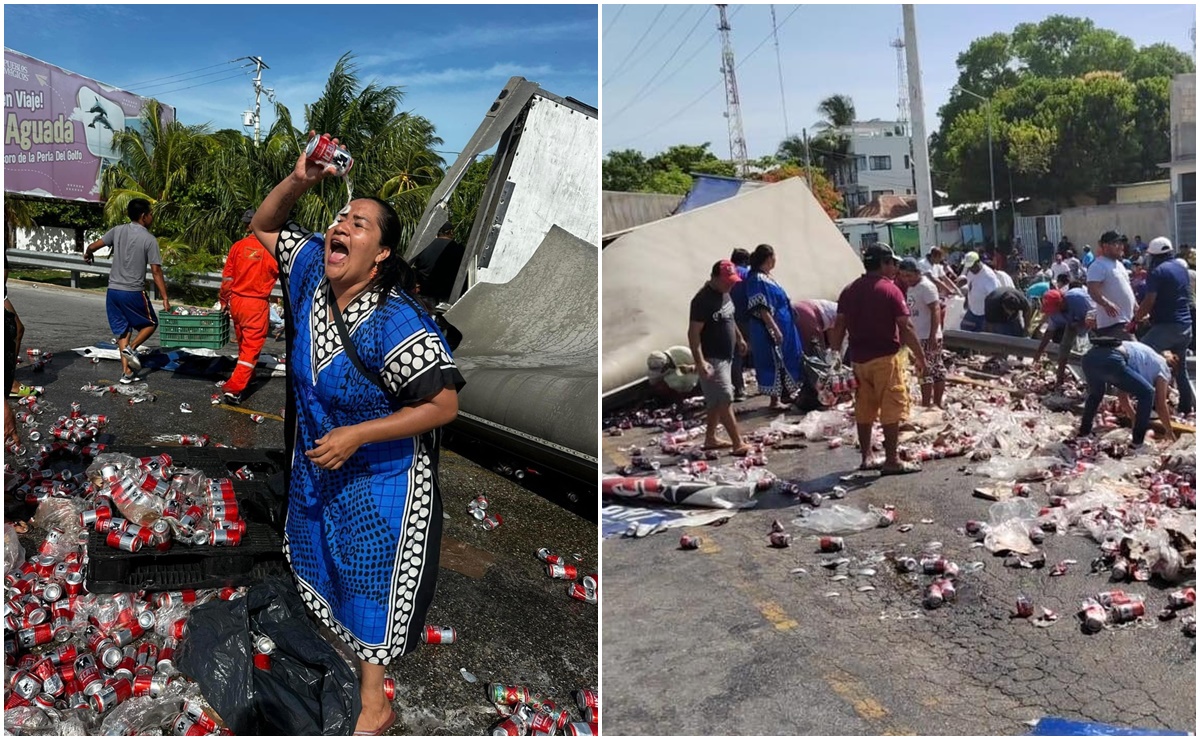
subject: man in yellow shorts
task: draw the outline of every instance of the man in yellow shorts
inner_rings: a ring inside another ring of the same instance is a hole
[[[839,297],[837,318],[831,333],[831,341],[838,347],[848,331],[849,353],[857,382],[855,413],[861,456],[860,470],[879,469],[884,476],[919,472],[920,466],[901,461],[898,456],[899,425],[906,420],[910,403],[907,390],[906,363],[900,350],[903,345],[909,349],[919,376],[925,376],[926,362],[920,342],[914,330],[905,297],[894,281],[897,271],[897,259],[888,244],[875,244],[863,252],[865,274],[844,289]],[[877,419],[883,427],[885,459],[882,463],[871,459],[871,441],[873,426]]]

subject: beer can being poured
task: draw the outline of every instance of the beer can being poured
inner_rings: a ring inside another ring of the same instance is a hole
[[[306,157],[310,162],[328,165],[332,165],[336,170],[337,176],[345,176],[353,166],[354,161],[350,154],[345,148],[333,143],[332,138],[327,134],[323,134],[310,140],[306,148]]]

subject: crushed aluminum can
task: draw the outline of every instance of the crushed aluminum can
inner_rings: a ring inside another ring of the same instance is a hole
[[[1175,610],[1187,608],[1195,605],[1196,596],[1194,587],[1171,592],[1168,596],[1168,605],[1171,609]]]
[[[265,416],[258,414],[250,414],[250,418],[254,423],[259,424],[263,424],[265,421]]]
[[[578,577],[578,572],[576,567],[572,565],[564,564],[559,565],[551,564],[547,566],[547,575],[552,578],[566,580],[574,580]]]
[[[1101,631],[1108,623],[1108,611],[1102,606],[1095,602],[1086,603],[1080,613],[1080,617],[1083,623],[1084,630],[1089,633],[1093,633]]]
[[[1119,624],[1128,623],[1145,616],[1145,606],[1143,602],[1137,601],[1133,601],[1128,603],[1114,605],[1110,610],[1110,614],[1114,623]]]
[[[945,600],[943,592],[938,581],[935,581],[927,587],[923,600],[924,606],[928,609],[936,609],[943,605]]]
[[[567,561],[563,557],[552,553],[548,548],[542,548],[537,551],[537,556],[542,562],[553,565],[554,564],[563,564]]]
[[[192,406],[188,403],[184,402],[185,403],[181,403],[179,409],[181,413],[189,414],[193,412]]]
[[[593,604],[597,604],[597,593],[595,589],[590,589],[583,585],[578,583],[573,583],[569,585],[568,594],[571,598]]]
[[[681,535],[679,543],[679,548],[685,550],[694,550],[699,548],[701,540],[698,536],[690,535]]]
[[[901,557],[894,560],[897,571],[901,573],[912,573],[917,571],[921,567],[917,560],[911,557]]]
[[[845,546],[844,538],[838,537],[826,537],[819,537],[818,546],[820,552],[829,553],[842,551]]]
[[[769,536],[769,543],[771,547],[778,548],[784,548],[789,547],[792,539],[791,535],[785,532],[772,532]]]
[[[1016,616],[1022,618],[1027,618],[1032,617],[1034,610],[1034,606],[1032,600],[1023,594],[1016,599]]]
[[[494,530],[503,524],[503,518],[497,514],[495,515],[486,515],[480,522],[480,526],[484,529],[488,531]]]

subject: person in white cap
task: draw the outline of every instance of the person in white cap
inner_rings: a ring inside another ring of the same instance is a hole
[[[960,327],[962,331],[981,332],[985,330],[985,303],[987,296],[1001,285],[1001,281],[993,270],[982,262],[979,254],[973,251],[967,253],[963,262],[964,271],[963,276],[966,282],[966,309]]]
[[[1151,240],[1145,252],[1150,261],[1150,272],[1146,282],[1146,293],[1134,316],[1134,324],[1149,319],[1150,327],[1142,338],[1142,342],[1161,353],[1169,351],[1181,357],[1194,345],[1194,330],[1191,317],[1192,305],[1189,290],[1188,271],[1175,259],[1173,245],[1167,237],[1158,237]],[[1179,391],[1178,412],[1186,415],[1195,409],[1195,398],[1187,373],[1186,362],[1179,362],[1174,369],[1174,379]]]

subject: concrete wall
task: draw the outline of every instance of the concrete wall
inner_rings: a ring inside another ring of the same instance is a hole
[[[1170,106],[1171,117],[1172,161],[1195,160],[1196,154],[1196,77],[1194,73],[1175,76],[1172,81]]]
[[[1117,204],[1066,209],[1061,213],[1061,233],[1067,234],[1080,250],[1085,243],[1096,247],[1100,235],[1111,229],[1128,236],[1132,242],[1135,235],[1141,235],[1146,242],[1157,236],[1171,234],[1171,221],[1169,202]]]
[[[1156,203],[1169,201],[1171,197],[1171,180],[1155,181],[1116,186],[1116,204],[1144,203]]]

